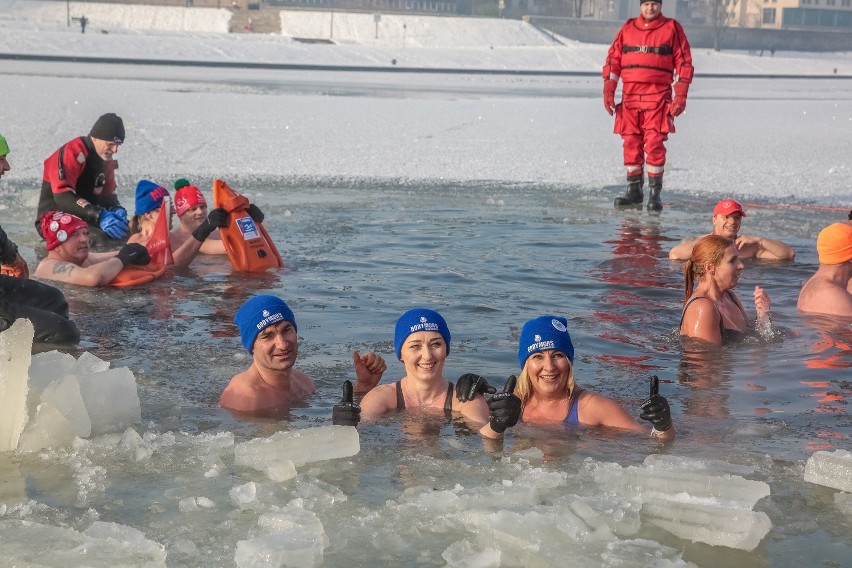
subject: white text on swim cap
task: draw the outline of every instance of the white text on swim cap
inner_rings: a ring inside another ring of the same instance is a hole
[[[423,322],[410,326],[410,333],[421,331],[433,331],[440,332],[438,324],[426,321],[428,322]]]
[[[257,323],[257,329],[261,330],[270,325],[278,322],[284,320],[283,314],[279,313],[274,313],[263,319]]]
[[[528,354],[534,351],[543,350],[552,350],[556,349],[554,340],[548,340],[544,341],[539,341],[532,344],[527,348]]]

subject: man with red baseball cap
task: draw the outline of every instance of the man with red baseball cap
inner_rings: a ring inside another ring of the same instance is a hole
[[[741,205],[733,199],[725,199],[718,202],[714,208],[711,220],[714,228],[712,234],[723,236],[734,241],[737,247],[740,259],[753,258],[767,260],[792,260],[795,256],[795,251],[786,244],[781,241],[753,235],[738,235],[742,219],[746,214]],[[669,252],[669,258],[673,260],[689,260],[693,247],[698,238],[685,239]]]
[[[47,255],[39,264],[34,275],[41,278],[86,286],[103,286],[109,284],[123,268],[129,265],[147,265],[150,261],[150,257],[145,247],[138,243],[125,244],[118,252],[89,252],[89,225],[82,219],[72,214],[60,211],[50,211],[41,218],[41,232],[46,241]]]

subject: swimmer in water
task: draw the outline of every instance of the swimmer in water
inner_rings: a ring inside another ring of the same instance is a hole
[[[150,257],[146,248],[138,243],[126,243],[119,251],[103,252],[90,252],[89,235],[89,224],[71,213],[52,211],[44,215],[41,222],[41,232],[46,241],[47,255],[39,264],[34,274],[39,278],[86,286],[104,286],[109,284],[123,268],[129,265],[146,265],[150,263]]]
[[[127,243],[148,243],[153,234],[156,222],[159,217],[163,200],[169,198],[169,192],[163,187],[148,180],[142,180],[137,183],[136,193],[135,214],[130,222],[131,235]],[[173,261],[175,266],[188,266],[200,252],[206,241],[217,228],[226,227],[228,222],[228,214],[220,207],[209,212],[195,227],[188,235],[189,238],[177,240],[172,238],[172,232],[169,239],[172,252]],[[169,222],[169,229],[173,223],[170,217]],[[168,209],[172,215],[172,208]]]
[[[514,387],[514,382],[507,386],[506,391],[487,401],[480,395],[463,402],[453,395],[454,385],[444,377],[444,366],[450,350],[450,332],[444,319],[437,311],[421,308],[406,311],[396,322],[394,342],[396,356],[405,365],[405,375],[400,381],[378,386],[365,395],[355,413],[368,420],[374,419],[388,412],[417,410],[431,413],[442,412],[448,415],[459,414],[478,428],[481,435],[487,438],[497,439],[502,438],[506,429],[517,423],[520,412],[520,400],[511,392]],[[334,408],[333,422],[338,423],[347,410],[352,410],[352,402],[344,386],[344,400]]]
[[[848,318],[852,316],[852,254],[852,226],[848,223],[834,223],[821,231],[818,236],[817,247],[819,258],[819,267],[816,272],[801,288],[796,307],[801,311],[808,313],[819,313]]]
[[[752,327],[745,309],[733,289],[737,284],[744,266],[739,257],[739,250],[732,240],[715,234],[700,238],[692,250],[691,257],[684,266],[684,304],[679,334],[683,337],[695,338],[714,345],[721,345],[741,340]],[[770,313],[771,301],[767,293],[759,286],[755,286],[753,294],[757,315],[754,327],[771,324]]]
[[[521,371],[515,392],[522,402],[522,420],[527,423],[576,425],[613,428],[629,431],[647,433],[647,427],[636,421],[613,400],[579,387],[575,380],[573,368],[574,348],[565,318],[547,314],[526,322],[521,330],[518,355]],[[676,437],[667,400],[659,395],[657,378],[653,376],[650,397],[641,407],[640,418],[652,424],[651,436],[667,440]],[[467,374],[459,378],[457,393],[458,399],[468,399],[478,393],[496,393],[482,376]]]
[[[740,259],[746,259],[753,258],[761,260],[791,260],[795,258],[795,251],[789,246],[781,241],[753,235],[739,234],[741,226],[742,219],[746,214],[741,205],[732,199],[726,199],[716,203],[711,220],[714,229],[712,234],[721,236],[733,240],[737,249]],[[669,254],[669,258],[673,260],[689,260],[693,246],[699,241],[699,237],[685,240],[673,247]]]
[[[293,404],[304,400],[316,390],[315,384],[307,374],[295,366],[299,345],[296,320],[292,311],[284,301],[272,295],[258,295],[246,301],[235,314],[234,323],[238,326],[242,345],[252,357],[252,363],[248,369],[234,376],[221,394],[219,401],[221,407],[237,412],[264,415],[285,411]],[[353,360],[357,382],[355,386],[356,392],[367,392],[379,382],[386,367],[384,359],[372,351],[363,355],[353,351]]]

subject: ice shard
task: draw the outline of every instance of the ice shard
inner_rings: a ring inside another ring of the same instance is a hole
[[[235,445],[235,464],[262,471],[266,471],[288,461],[297,467],[314,462],[356,455],[360,450],[359,436],[356,428],[349,426],[326,426],[314,428],[303,429],[286,432],[278,432],[267,438],[261,438]]]
[[[19,319],[8,329],[0,333],[0,452],[10,451],[16,449],[28,418],[27,406],[28,382],[28,371],[30,366],[34,329],[32,323],[25,319]]]
[[[834,452],[822,451],[817,451],[807,460],[804,473],[804,481],[833,488],[852,493],[852,452],[845,450],[835,450]]]

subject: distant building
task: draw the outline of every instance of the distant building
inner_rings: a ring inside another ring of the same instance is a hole
[[[778,29],[841,30],[852,30],[852,0],[762,0],[762,18],[760,27]]]

